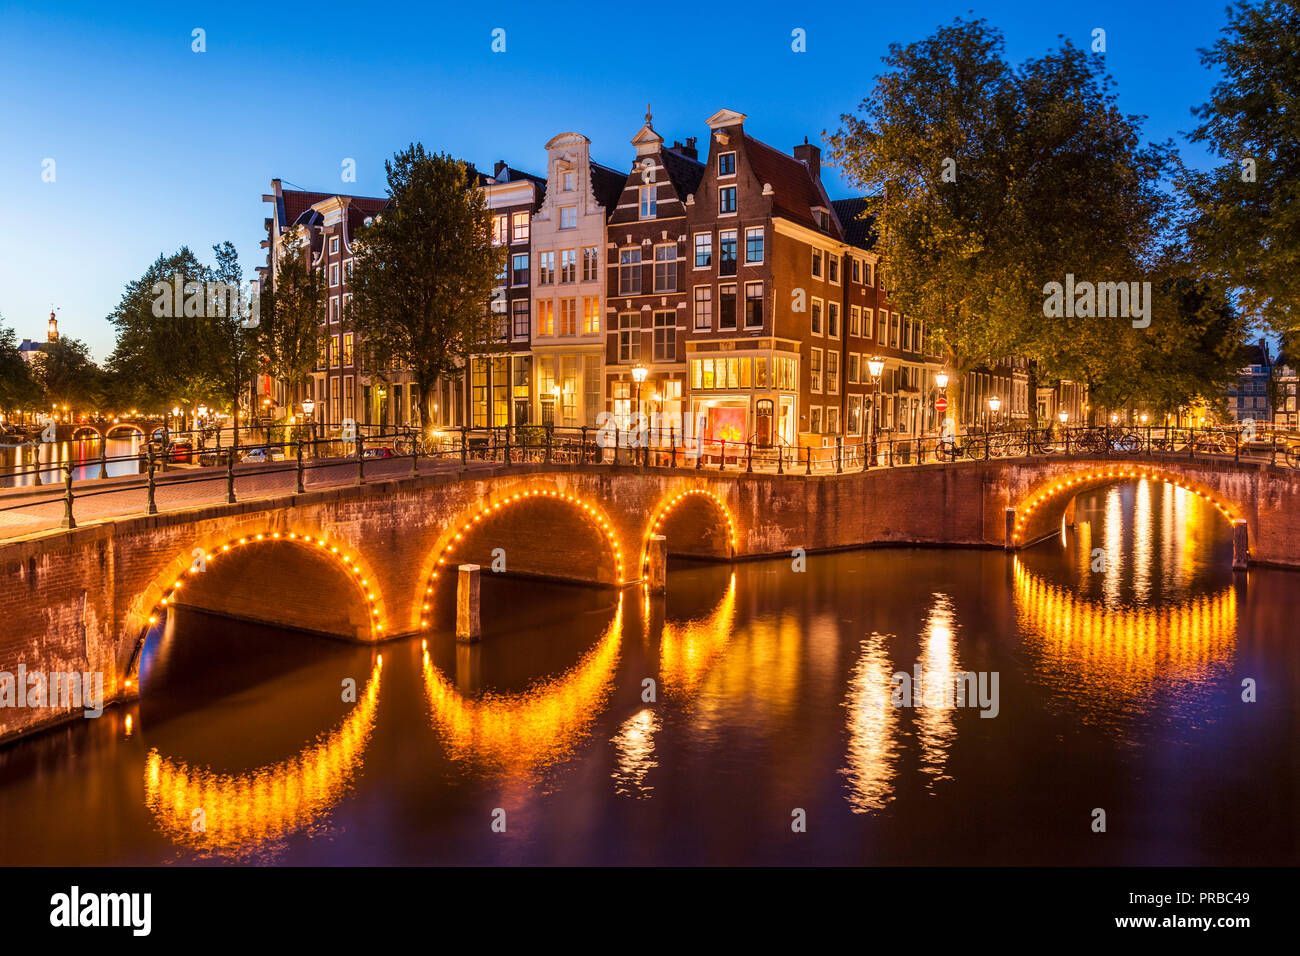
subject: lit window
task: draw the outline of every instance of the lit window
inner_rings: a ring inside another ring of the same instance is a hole
[[[530,227],[530,217],[528,212],[516,212],[511,215],[512,243],[522,243],[529,241]]]

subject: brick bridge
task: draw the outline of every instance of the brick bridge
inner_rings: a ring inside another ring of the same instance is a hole
[[[1070,518],[1076,493],[1105,484],[1146,478],[1180,485],[1212,502],[1236,528],[1236,561],[1300,568],[1300,471],[1266,464],[1154,455],[1135,460],[1078,456],[960,462],[836,475],[782,475],[620,466],[504,466],[388,480],[102,521],[0,543],[0,582],[6,627],[0,640],[0,671],[101,671],[108,700],[134,696],[143,639],[171,604],[368,642],[449,626],[454,615],[456,565],[503,563],[506,572],[617,588],[642,581],[651,534],[663,534],[670,554],[730,559],[870,546],[914,544],[1019,548],[1053,534]],[[0,740],[67,716],[68,712],[0,708]]]

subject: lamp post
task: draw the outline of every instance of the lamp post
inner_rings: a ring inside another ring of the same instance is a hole
[[[986,433],[991,432],[993,427],[996,422],[996,417],[1001,405],[1001,401],[999,397],[995,395],[988,398],[988,406],[990,414],[986,428]]]
[[[880,382],[885,362],[879,355],[873,355],[867,362],[872,382],[874,394],[872,412],[872,424],[870,454],[870,460],[875,462],[877,455],[877,447],[879,426],[880,402]]]
[[[312,398],[308,397],[302,401],[302,409],[304,418],[308,426],[309,436],[309,440],[314,442],[315,425],[314,416],[315,403]]]
[[[939,389],[941,395],[946,399],[946,387],[949,380],[949,376],[946,370],[941,369],[940,371],[936,372],[934,378],[936,387]],[[945,406],[944,417],[945,422],[947,417],[947,411]],[[939,430],[941,433],[944,429],[940,426]]]
[[[635,425],[637,432],[638,443],[637,447],[639,447],[640,437],[641,432],[640,427],[640,419],[641,391],[642,385],[646,379],[649,370],[642,364],[639,363],[632,368],[632,376],[636,384],[636,400]],[[629,451],[633,447],[629,437]]]

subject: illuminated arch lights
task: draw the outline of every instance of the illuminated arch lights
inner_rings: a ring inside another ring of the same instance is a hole
[[[691,489],[676,494],[665,503],[656,514],[646,535],[643,543],[641,568],[643,577],[648,571],[649,546],[651,537],[659,533],[663,523],[678,504],[690,497],[703,497],[709,499],[715,506],[725,522],[732,557],[735,553],[736,543],[735,527],[730,512],[722,498],[713,492],[706,489]]]

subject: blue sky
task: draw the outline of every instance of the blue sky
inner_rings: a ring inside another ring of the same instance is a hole
[[[544,169],[544,142],[559,131],[577,130],[592,139],[594,158],[621,170],[631,164],[630,140],[650,102],[657,128],[668,140],[705,135],[704,119],[723,106],[747,113],[750,133],[783,149],[832,129],[868,92],[889,43],[917,40],[957,16],[981,15],[1004,32],[1012,60],[1040,54],[1064,35],[1085,47],[1098,26],[1107,32],[1107,59],[1124,111],[1146,115],[1148,139],[1173,138],[1191,164],[1209,161],[1179,135],[1192,126],[1190,107],[1206,99],[1214,78],[1200,66],[1197,49],[1213,43],[1224,21],[1224,0],[1055,4],[1041,2],[838,4],[526,4],[440,5],[292,4],[135,4],[132,9],[67,0],[54,11],[20,4],[0,8],[0,184],[8,227],[0,235],[0,317],[22,337],[39,337],[52,303],[66,333],[85,340],[99,360],[112,351],[113,329],[105,320],[127,283],[159,254],[186,244],[208,260],[212,244],[229,238],[237,246],[247,275],[264,260],[261,197],[273,176],[308,189],[383,195],[383,159],[415,139],[488,168],[499,157],[530,172]],[[490,52],[492,29],[506,29],[506,53]],[[807,53],[791,52],[791,30],[806,30]],[[834,198],[851,192],[830,170],[825,178]],[[206,53],[191,52],[193,29],[206,30]],[[356,183],[341,182],[343,159],[356,160]],[[54,159],[55,182],[41,181],[45,159]]]

